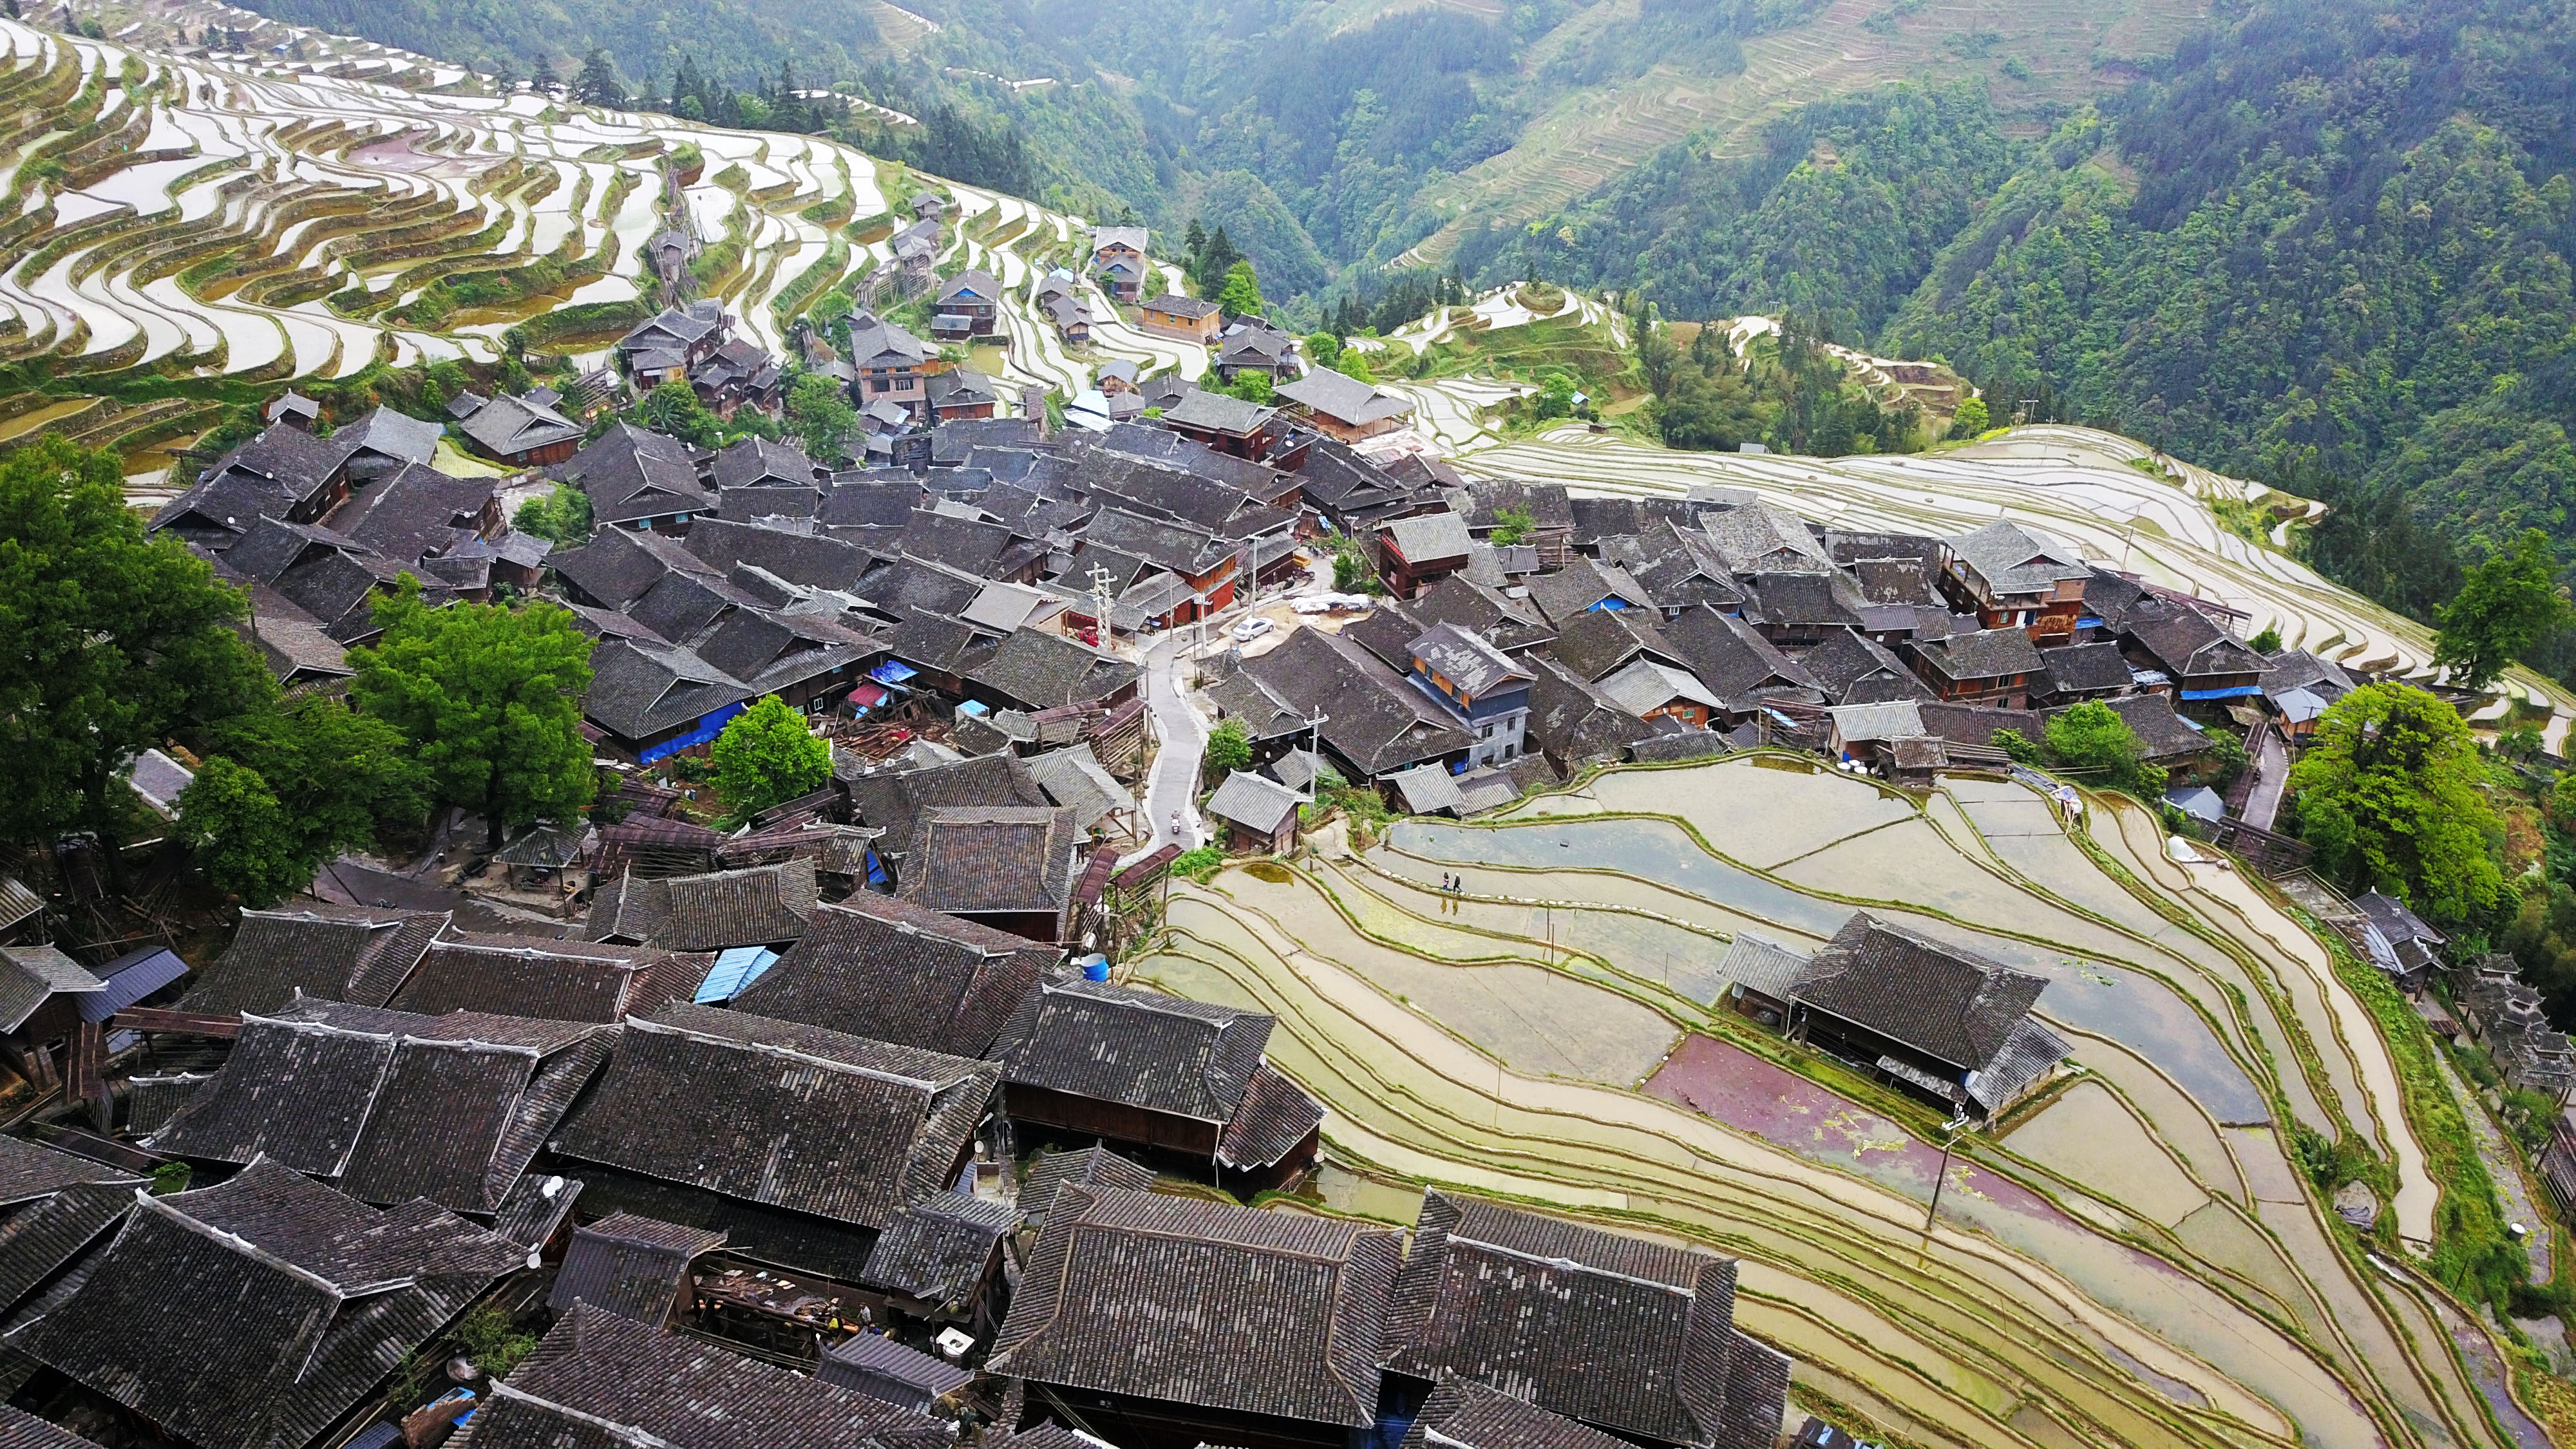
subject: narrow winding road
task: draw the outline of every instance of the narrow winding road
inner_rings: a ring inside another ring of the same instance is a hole
[[[1149,779],[1144,809],[1152,833],[1144,844],[1120,862],[1122,866],[1169,843],[1191,850],[1207,839],[1195,802],[1209,726],[1183,692],[1190,668],[1187,631],[1174,631],[1155,641],[1142,652],[1144,698],[1159,746]],[[1176,811],[1183,827],[1176,834],[1172,827]]]

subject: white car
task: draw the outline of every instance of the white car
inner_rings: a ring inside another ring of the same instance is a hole
[[[1231,636],[1238,643],[1250,642],[1272,631],[1275,626],[1271,619],[1255,617],[1238,622],[1231,630]]]

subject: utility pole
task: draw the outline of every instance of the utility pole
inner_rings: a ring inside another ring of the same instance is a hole
[[[1301,795],[1302,803],[1311,804],[1317,799],[1316,782],[1320,772],[1320,725],[1329,721],[1329,716],[1320,711],[1306,720],[1310,733],[1310,769],[1308,783]]]
[[[1952,1155],[1953,1134],[1963,1122],[1962,1118],[1954,1117],[1940,1125],[1942,1157],[1928,1209],[1925,1231],[1927,1235],[1933,1230],[1939,1202]]]

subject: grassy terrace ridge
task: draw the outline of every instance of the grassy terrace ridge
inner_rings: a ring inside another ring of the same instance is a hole
[[[1328,1103],[1331,1157],[1354,1173],[1326,1204],[1361,1211],[1360,1182],[1380,1217],[1401,1217],[1401,1183],[1432,1181],[1707,1241],[1746,1260],[1746,1323],[1798,1359],[1800,1401],[1843,1409],[1906,1443],[2516,1442],[2497,1419],[2561,1397],[2516,1345],[2498,1345],[2445,1286],[2492,1241],[2494,1206],[2481,1173],[2457,1173],[2460,1106],[2429,1072],[2421,1026],[2387,1014],[2374,982],[2268,895],[2167,863],[2144,812],[2092,800],[2090,835],[2035,832],[2003,783],[1950,778],[1929,801],[1736,757],[1714,764],[1609,769],[1478,824],[1413,823],[1369,851],[1228,869],[1209,888],[1176,887],[1163,946],[1133,967],[1139,982],[1278,1012],[1274,1058]],[[2192,1100],[2193,1064],[2164,1070],[2152,1032],[2117,1042],[2071,1024],[2082,1073],[2015,1111],[1993,1138],[1962,1142],[1934,1233],[1921,1237],[1929,1169],[1903,1165],[1935,1135],[1934,1113],[1712,1008],[1713,984],[1672,964],[1712,962],[1735,929],[1812,942],[1828,904],[1966,932],[2022,970],[2056,956],[2040,1011],[2084,1010],[2080,989],[2170,992],[2262,1089],[2268,1118],[2295,1122],[2288,1093],[2239,1040],[2258,1042],[2367,1147],[2383,1192],[2406,1196],[2390,1157],[2441,1173],[2443,1205],[2420,1269],[2388,1214],[2365,1240],[2325,1213],[2279,1132],[2221,1122]],[[1638,1062],[1659,1063],[1683,1033],[1825,1102],[1810,1141],[1685,1112]],[[1713,866],[1587,862],[1575,849],[1585,822],[1659,823]],[[1728,861],[1710,842],[1755,839],[1729,811],[1803,820],[1759,862]],[[2104,1165],[2083,1144],[2107,1133],[2158,1146]],[[2043,1300],[2107,1340],[2024,1319]],[[1544,870],[1521,864],[1517,836],[1553,843]],[[1911,1264],[1887,1256],[1910,1202]],[[2521,1395],[2491,1405],[2478,1382],[2511,1378]],[[1464,874],[1463,896],[1428,889],[1438,873]],[[2256,988],[2232,1000],[2219,958]]]

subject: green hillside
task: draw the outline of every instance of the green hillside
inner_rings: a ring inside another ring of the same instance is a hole
[[[2319,7],[2273,0],[2184,48],[2170,73],[2066,118],[2044,137],[2014,141],[2010,119],[1972,85],[1904,89],[1803,109],[1768,125],[1757,155],[1717,156],[1706,138],[1671,148],[1544,223],[1469,246],[1468,271],[1639,289],[1674,317],[1798,309],[1836,338],[1896,356],[1943,357],[2007,404],[2115,427],[2202,462],[2346,505],[2314,542],[2321,561],[2377,595],[2421,611],[2447,593],[2455,538],[2471,555],[2529,525],[2576,540],[2576,456],[2565,431],[2576,414],[2576,297],[2568,170],[2576,161],[2576,15],[2564,1],[2440,0]]]
[[[252,0],[260,12],[528,77],[540,61],[564,78],[597,46],[642,103],[677,108],[693,74],[723,100],[751,94],[764,105],[700,107],[719,123],[786,125],[766,111],[790,68],[799,86],[832,85],[925,123],[865,126],[849,139],[968,181],[1024,193],[1085,214],[1135,217],[1175,233],[1195,218],[1224,223],[1295,320],[1313,320],[1328,297],[1379,291],[1384,268],[1447,264],[1460,246],[1567,205],[1697,128],[1723,149],[1757,149],[1760,123],[1790,107],[1929,72],[1986,78],[1996,107],[2028,132],[2171,52],[2206,0],[1890,0],[1447,0],[1137,0],[1124,6],[1034,6],[1022,0],[688,0],[649,8],[602,0]]]

